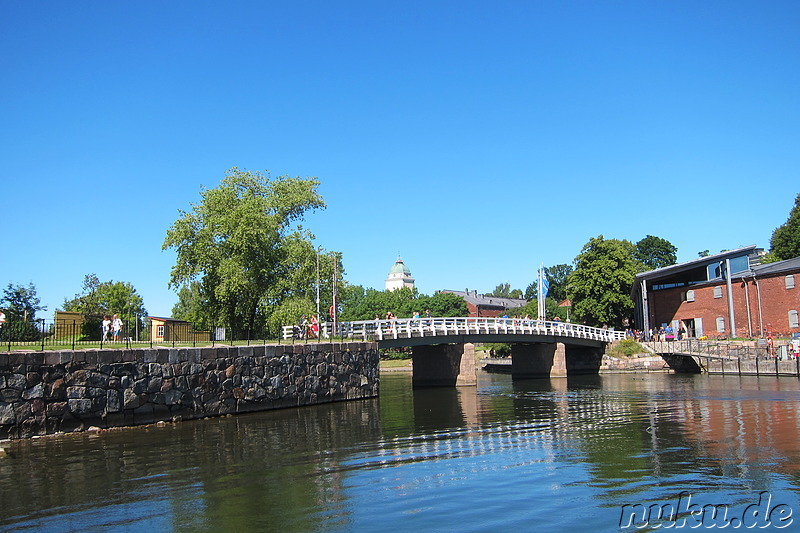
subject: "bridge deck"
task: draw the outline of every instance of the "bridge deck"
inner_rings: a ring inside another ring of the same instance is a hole
[[[467,342],[541,342],[558,340],[589,341],[596,343],[606,343],[625,338],[624,332],[569,323],[560,322],[505,318],[475,317],[451,317],[449,318],[413,318],[341,322],[336,324],[328,323],[321,324],[321,335],[326,338],[332,336],[349,339],[370,340],[378,342],[385,346],[394,346],[426,343]],[[306,334],[296,326],[283,326],[283,339],[297,338]]]

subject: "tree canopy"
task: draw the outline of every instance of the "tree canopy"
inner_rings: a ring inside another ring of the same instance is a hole
[[[464,299],[454,294],[438,292],[432,295],[420,295],[416,289],[404,288],[393,290],[378,291],[374,289],[365,289],[359,285],[346,287],[342,292],[342,297],[341,301],[344,308],[341,316],[341,320],[372,320],[376,315],[383,319],[390,310],[397,318],[411,318],[416,312],[423,316],[426,310],[430,310],[432,315],[438,317],[449,317],[466,316],[469,312]]]
[[[636,243],[635,247],[634,258],[644,265],[645,269],[650,270],[661,268],[675,264],[677,260],[677,247],[665,239],[650,235],[648,235]]]
[[[501,298],[508,298],[519,299],[523,298],[523,292],[519,289],[511,289],[510,283],[506,282],[500,284],[496,286],[494,290],[490,295]]]
[[[793,207],[786,222],[774,230],[770,242],[770,253],[774,259],[779,261],[789,259],[800,256],[800,194],[798,194]]]
[[[584,321],[589,325],[600,326],[605,325],[621,327],[633,308],[633,303],[630,297],[630,291],[639,267],[633,257],[635,246],[627,240],[605,239],[601,235],[589,240],[575,260],[575,269],[569,276],[568,280],[573,303],[572,311],[575,319]]]
[[[162,249],[176,249],[176,262],[171,271],[170,286],[176,288],[192,281],[199,281],[209,315],[214,317],[217,324],[227,324],[235,333],[265,326],[270,315],[285,300],[292,297],[308,299],[312,289],[316,266],[316,251],[311,241],[313,236],[297,224],[308,211],[326,207],[318,191],[318,179],[283,176],[274,179],[260,172],[244,171],[235,167],[227,171],[218,188],[200,190],[201,202],[192,205],[191,211],[183,212],[168,231]]]
[[[37,312],[47,310],[40,303],[35,286],[31,283],[26,286],[19,284],[9,283],[0,299],[0,309],[4,309],[7,321],[0,331],[3,341],[26,341],[38,339],[40,332],[34,323]]]
[[[46,310],[46,307],[40,305],[40,299],[38,298],[35,286],[31,283],[27,286],[17,284],[9,283],[3,292],[3,296],[0,300],[0,309],[5,309],[6,317],[8,321],[32,321],[36,319],[36,312]]]

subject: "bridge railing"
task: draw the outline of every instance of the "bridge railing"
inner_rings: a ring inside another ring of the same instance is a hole
[[[643,343],[657,354],[677,354],[694,355],[722,359],[748,358],[753,359],[770,359],[775,357],[776,350],[767,346],[756,346],[732,342],[710,341],[703,341],[696,339],[687,339],[671,341],[655,341]]]
[[[329,322],[320,324],[320,337],[325,338],[335,337],[346,339],[381,341],[385,340],[456,335],[486,334],[523,335],[542,335],[595,340],[603,342],[610,342],[625,339],[625,332],[557,321],[544,321],[528,319],[479,317],[464,317],[432,318],[401,318],[386,320],[346,321],[337,323],[334,331],[334,324]],[[283,326],[282,335],[284,340],[314,338],[309,329],[298,326]]]

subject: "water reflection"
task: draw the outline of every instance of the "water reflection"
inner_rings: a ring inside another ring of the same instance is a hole
[[[459,530],[546,527],[561,530],[569,517],[581,512],[583,527],[613,530],[622,504],[668,501],[681,491],[733,504],[752,500],[753,493],[766,489],[796,509],[800,453],[798,449],[800,384],[792,379],[719,376],[639,375],[586,376],[554,380],[512,380],[510,376],[482,374],[477,387],[412,389],[408,374],[383,377],[381,398],[169,425],[11,443],[10,458],[0,459],[0,526],[4,529],[70,530],[103,529],[311,531],[440,528],[449,515],[459,515]]]

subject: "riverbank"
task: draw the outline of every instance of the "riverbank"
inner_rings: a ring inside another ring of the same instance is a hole
[[[398,360],[393,359],[391,360],[381,360],[379,364],[379,370],[382,372],[412,372],[413,370],[412,360],[408,359]]]

